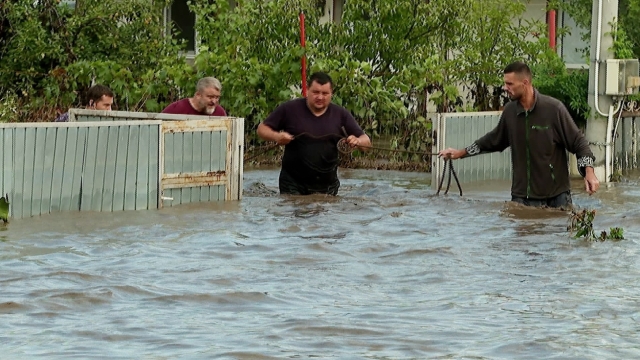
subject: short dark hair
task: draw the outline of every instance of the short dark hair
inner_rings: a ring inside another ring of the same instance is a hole
[[[110,88],[104,85],[96,84],[88,89],[87,94],[87,105],[89,106],[101,100],[103,96],[114,97],[114,94]]]
[[[321,85],[326,85],[328,82],[333,90],[333,82],[331,78],[327,73],[321,72],[316,72],[310,75],[307,86],[308,84],[309,88],[314,81]]]
[[[505,68],[503,72],[505,74],[511,73],[515,73],[520,75],[524,75],[526,77],[530,79],[532,78],[532,73],[528,65],[525,63],[521,61],[517,61],[510,64],[506,67]]]

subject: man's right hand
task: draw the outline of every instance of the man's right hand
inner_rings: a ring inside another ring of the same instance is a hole
[[[460,149],[460,150],[452,148],[446,148],[448,149],[441,150],[438,154],[439,157],[447,158],[452,159],[457,159],[461,158],[467,154],[465,149]]]
[[[283,131],[284,132],[279,132],[278,138],[276,142],[277,142],[278,145],[285,145],[291,142],[294,138],[295,137],[288,133]]]

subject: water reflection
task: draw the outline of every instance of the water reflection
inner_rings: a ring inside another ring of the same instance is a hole
[[[344,170],[340,196],[278,196],[276,170],[246,171],[244,200],[237,203],[195,204],[159,210],[107,214],[86,212],[50,215],[13,222],[0,232],[0,276],[3,358],[184,358],[195,359],[364,358],[371,359],[482,358],[636,358],[640,353],[636,334],[638,327],[638,243],[640,206],[636,180],[605,187],[591,198],[580,191],[581,181],[574,182],[574,204],[598,210],[594,226],[599,229],[622,225],[627,241],[594,243],[573,239],[566,229],[569,215],[559,210],[525,208],[509,202],[509,182],[489,182],[462,186],[466,196],[434,196],[427,174]]]

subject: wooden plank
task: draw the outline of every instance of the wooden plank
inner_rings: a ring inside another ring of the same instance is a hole
[[[52,194],[54,193],[53,186],[54,160],[56,145],[56,138],[57,128],[44,128],[44,146],[42,146],[44,153],[44,157],[42,177],[42,201],[40,210],[40,214],[46,214],[51,212],[52,198]]]
[[[191,145],[192,151],[192,168],[189,172],[195,172],[205,171],[209,170],[203,167],[202,146],[203,136],[203,132],[201,131],[191,133],[192,139]],[[202,202],[202,187],[191,189],[191,202]]]
[[[159,209],[163,207],[163,198],[164,194],[162,182],[162,178],[164,174],[164,166],[165,162],[164,157],[165,152],[164,145],[165,134],[162,129],[162,124],[158,128],[158,144],[157,148],[158,166],[157,192],[156,207]]]
[[[243,169],[244,147],[244,118],[238,118],[233,121],[232,159],[233,165],[232,163],[231,177],[232,197],[230,200],[242,200],[243,182]]]
[[[5,178],[10,174],[12,174],[12,169],[9,168],[9,162],[6,161],[7,153],[8,143],[5,138],[7,132],[11,131],[7,129],[0,129],[0,197],[4,196],[5,190]]]
[[[82,170],[81,195],[81,211],[88,211],[95,210],[94,197],[94,192],[96,192],[96,184],[95,180],[98,174],[98,168],[103,166],[103,164],[99,162],[99,146],[98,144],[100,128],[98,126],[93,128],[88,128],[87,133],[86,148],[84,152],[84,160]]]
[[[193,159],[192,144],[193,132],[181,132],[183,146],[182,149],[182,166],[179,172],[193,172]],[[183,187],[181,193],[181,203],[192,203],[192,198],[191,194],[192,192],[190,187]],[[191,122],[184,122],[187,124]]]
[[[34,122],[24,123],[0,123],[0,128],[12,128],[16,129],[37,128],[58,128],[67,127],[71,128],[102,127],[107,127],[130,126],[132,122],[128,121],[122,121],[99,122],[84,122],[80,123],[68,122],[40,122],[32,123]],[[136,121],[136,125],[158,125],[162,124],[162,120],[142,120]]]
[[[65,175],[73,172],[66,172],[65,152],[67,147],[67,135],[70,128],[57,128],[55,132],[55,148],[53,152],[52,174],[51,187],[50,207],[49,212],[58,212],[62,210],[63,198],[63,184],[65,180],[69,183],[71,179],[65,179]],[[70,195],[67,201],[70,201]]]
[[[70,198],[68,210],[74,210],[78,211],[82,210],[83,184],[87,159],[89,150],[88,142],[89,134],[89,128],[69,128],[67,136],[67,145],[65,153],[65,174],[69,173],[70,176],[65,175],[63,186],[63,199]],[[62,210],[66,209],[67,204],[63,204]],[[91,161],[94,162],[95,154]]]
[[[0,129],[0,152],[0,170],[2,171],[0,174],[0,197],[12,191],[13,165],[13,129]]]
[[[26,146],[26,128],[18,128],[15,130],[14,151],[14,173],[15,175],[13,181],[14,186],[13,204],[13,217],[17,219],[25,217],[25,206],[24,202],[25,186],[25,166],[26,156],[25,152]]]
[[[183,171],[184,167],[183,148],[184,150],[184,138],[182,133],[172,134],[174,141],[173,153],[174,159],[174,167],[172,172],[166,171],[165,174],[174,173],[179,173]],[[173,199],[172,204],[175,205],[183,204],[183,197],[184,193],[183,189],[173,192]]]
[[[98,116],[104,120],[109,119],[118,120],[137,121],[137,122],[154,120],[175,121],[200,120],[213,122],[214,121],[223,121],[232,118],[228,117],[215,117],[204,115],[190,115],[176,114],[154,113],[137,112],[115,111],[103,111],[84,109],[69,109],[69,114],[78,118],[82,117],[79,115]]]
[[[165,174],[163,177],[163,183],[165,188],[194,187],[202,186],[223,185],[227,182],[227,175],[223,172],[196,172],[192,173]]]
[[[123,126],[117,128],[117,130],[115,141],[115,152],[109,155],[115,157],[114,172],[114,179],[111,197],[111,211],[120,211],[124,210],[124,199],[126,190],[125,183],[127,163],[128,159],[127,155],[128,147],[128,136],[131,126]]]
[[[2,162],[2,166],[0,168],[2,172],[0,175],[1,180],[0,187],[0,197],[3,196],[8,195],[10,204],[9,215],[11,218],[13,214],[12,208],[14,207],[13,200],[14,193],[13,186],[13,178],[15,177],[14,168],[14,130],[10,128],[3,129],[0,129],[0,140],[2,143],[0,147],[2,154],[0,154],[0,162]]]
[[[140,128],[140,140],[138,146],[138,159],[137,174],[136,197],[136,210],[148,209],[149,175],[149,169],[150,165],[149,161],[150,157],[150,153],[149,144],[151,140],[150,127],[148,126],[144,126]]]
[[[105,152],[104,174],[101,179],[103,179],[101,189],[99,196],[101,200],[99,211],[113,211],[113,200],[115,189],[115,181],[117,165],[118,162],[117,153],[119,137],[119,131],[123,126],[118,127],[100,128],[105,130],[106,143],[104,148]]]
[[[188,121],[166,121],[163,125],[163,131],[171,133],[179,133],[201,131],[222,131],[227,129],[226,121],[200,120],[190,120]]]
[[[127,146],[126,167],[124,183],[124,197],[123,210],[135,210],[136,206],[136,188],[137,168],[139,159],[138,158],[138,152],[140,144],[139,133],[140,135],[140,126],[130,126],[128,133]]]
[[[233,157],[233,130],[231,126],[230,127],[231,123],[227,123],[229,126],[226,132],[225,147],[224,151],[225,151],[225,171],[228,175],[232,173]],[[228,177],[225,186],[226,186],[225,193],[225,200],[229,200],[233,197],[232,188],[230,183],[232,178]]]
[[[222,132],[212,132],[211,154],[210,163],[210,167],[212,171],[224,171],[224,154],[223,149],[226,148],[224,143],[224,139],[226,139],[226,133]],[[216,201],[219,200],[219,196],[218,192],[217,187],[210,187],[210,194],[209,198]]]
[[[158,208],[158,202],[160,191],[160,166],[159,141],[161,134],[161,129],[159,125],[157,126],[148,126],[150,129],[150,138],[148,143],[149,153],[149,170],[148,179],[149,185],[147,194],[148,198],[147,203],[147,209],[153,209]]]
[[[184,151],[185,161],[185,165],[182,172],[189,173],[200,171],[199,167],[200,159],[195,157],[194,145],[195,137],[196,132],[190,132],[184,133],[185,145]],[[186,191],[186,195],[188,198],[188,203],[199,202],[200,189],[193,187],[188,187],[183,189],[183,195]]]
[[[41,181],[38,185],[38,193],[35,193],[34,189],[36,173],[35,165],[36,159],[37,128],[26,129],[24,147],[25,160],[24,161],[24,175],[23,182],[24,180],[23,195],[23,217],[29,217],[34,215],[34,203],[36,203],[39,213],[41,191],[40,187]]]
[[[202,140],[201,149],[202,153],[201,158],[202,159],[201,168],[204,171],[212,171],[211,166],[211,158],[212,150],[211,145],[213,141],[213,132],[202,132]],[[212,197],[212,186],[206,187],[200,187],[200,201],[211,201]]]

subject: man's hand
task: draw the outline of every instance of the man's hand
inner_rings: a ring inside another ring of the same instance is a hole
[[[347,144],[352,148],[354,148],[358,146],[360,146],[360,142],[359,138],[353,135],[351,135],[346,138],[346,140]]]
[[[276,141],[278,145],[285,145],[291,142],[294,138],[295,137],[288,133],[283,131],[278,133],[278,138]]]
[[[598,190],[599,186],[599,181],[596,176],[592,167],[586,167],[585,170],[585,175],[584,179],[585,183],[585,188],[586,190],[589,194],[590,195],[594,193]]]
[[[452,148],[446,148],[448,149],[441,150],[438,154],[439,157],[447,158],[452,159],[457,159],[461,158],[467,154],[466,149],[460,149],[460,150]]]

